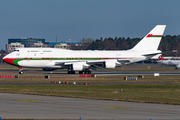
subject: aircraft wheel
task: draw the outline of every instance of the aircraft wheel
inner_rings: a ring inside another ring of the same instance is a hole
[[[91,74],[91,71],[79,71],[79,74]]]
[[[83,74],[83,71],[79,71],[79,74]]]
[[[75,71],[68,71],[68,74],[75,74]]]
[[[85,74],[91,74],[91,71],[84,71]]]
[[[19,71],[19,74],[23,74],[24,72],[23,71]]]

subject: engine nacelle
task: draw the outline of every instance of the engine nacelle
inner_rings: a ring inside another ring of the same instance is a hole
[[[178,64],[175,69],[180,69],[180,64]]]
[[[114,61],[108,61],[104,62],[104,68],[111,68],[112,69],[113,67],[113,70],[116,66],[116,62]]]
[[[83,65],[81,64],[72,64],[71,66],[71,70],[76,71],[82,71],[83,69]]]
[[[54,71],[56,69],[52,68],[42,68],[43,71]]]

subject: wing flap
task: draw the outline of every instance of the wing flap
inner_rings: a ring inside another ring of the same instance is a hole
[[[117,61],[122,64],[124,65],[127,64],[132,62],[128,59],[118,59]]]

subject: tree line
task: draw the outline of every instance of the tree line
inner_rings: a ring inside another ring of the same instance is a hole
[[[104,38],[103,40],[102,36],[100,39],[96,39],[96,40],[90,38],[81,40],[82,46],[74,47],[72,47],[72,49],[77,50],[125,50],[133,48],[142,38],[133,38],[117,37],[113,38],[109,37],[110,38]],[[180,35],[176,36],[178,35],[170,36],[172,35],[165,35],[167,36],[163,36],[158,49],[161,50],[164,56],[172,56],[174,55],[179,56],[180,54],[179,50],[180,52]]]

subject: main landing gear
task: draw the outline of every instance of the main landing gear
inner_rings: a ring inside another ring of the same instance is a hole
[[[87,71],[79,71],[79,74],[91,74],[91,71],[89,70]]]
[[[75,74],[75,71],[68,71],[68,74]]]
[[[87,71],[79,71],[79,74],[91,74],[91,71],[89,70]],[[75,71],[68,71],[68,74],[75,74]]]

